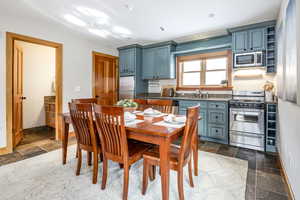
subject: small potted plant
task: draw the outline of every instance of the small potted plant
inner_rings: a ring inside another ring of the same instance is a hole
[[[133,111],[137,109],[138,105],[138,104],[131,99],[125,99],[118,101],[116,105],[119,106],[121,106],[127,109],[124,110],[129,111]]]
[[[274,84],[272,82],[268,81],[267,80],[264,86],[265,94],[265,100],[268,102],[272,102],[273,100],[273,96]]]

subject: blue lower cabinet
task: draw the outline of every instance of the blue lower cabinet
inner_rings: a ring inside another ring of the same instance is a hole
[[[226,113],[225,111],[213,110],[208,110],[208,119],[209,123],[224,124],[226,123]]]
[[[226,126],[222,125],[210,124],[208,124],[208,137],[216,140],[217,141],[221,142],[222,143],[228,143],[228,132]]]
[[[200,111],[199,115],[203,118],[198,122],[198,135],[200,135],[202,140],[209,141],[217,142],[219,143],[228,144],[228,107],[228,103],[226,102],[201,101],[196,101],[180,100],[179,103],[179,115],[186,115],[186,108],[201,104],[200,105]]]
[[[200,111],[200,115],[202,118],[203,119],[199,120],[198,125],[198,134],[201,136],[207,136],[207,111],[203,109],[201,110]]]

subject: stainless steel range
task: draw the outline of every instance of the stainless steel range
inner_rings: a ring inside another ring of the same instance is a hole
[[[242,147],[262,151],[266,150],[265,149],[265,102],[264,104],[265,99],[264,97],[265,95],[263,91],[233,91],[233,96],[230,102],[230,125],[229,129],[230,133],[230,145]]]

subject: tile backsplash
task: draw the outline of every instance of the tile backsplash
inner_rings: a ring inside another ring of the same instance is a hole
[[[263,87],[266,81],[270,81],[274,83],[275,87],[275,91],[276,89],[276,76],[272,75],[268,75],[264,74],[260,77],[256,77],[248,78],[250,77],[240,78],[236,78],[234,75],[234,71],[233,73],[233,78],[232,83],[234,88],[232,89],[237,90],[263,90]],[[176,83],[176,79],[169,79],[167,80],[149,80],[149,84],[148,89],[149,93],[160,93],[163,86],[176,86],[177,82]],[[232,92],[230,91],[208,91],[209,93],[214,94],[229,94]],[[194,91],[182,91],[180,92],[187,93],[194,93]]]

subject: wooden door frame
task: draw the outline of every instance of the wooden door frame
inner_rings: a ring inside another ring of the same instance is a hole
[[[96,64],[95,60],[96,56],[100,56],[110,58],[115,59],[116,65],[116,71],[117,75],[116,79],[117,83],[117,91],[119,88],[119,57],[111,55],[98,52],[94,51],[92,53],[92,95],[94,99],[95,97],[95,92],[96,88],[95,83],[95,62]]]
[[[56,57],[55,77],[56,93],[56,140],[61,139],[61,132],[62,134],[61,125],[60,115],[62,112],[62,97],[63,65],[63,45],[59,43],[44,40],[28,36],[18,34],[9,32],[6,32],[6,147],[0,149],[0,155],[10,153],[13,151],[13,117],[13,60],[14,56],[13,53],[14,47],[14,43],[16,40],[45,46],[52,47],[56,49],[55,53]]]

